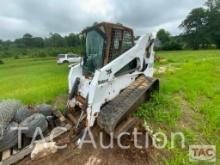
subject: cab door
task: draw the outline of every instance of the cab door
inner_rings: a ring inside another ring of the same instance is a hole
[[[112,29],[112,40],[110,48],[110,60],[109,62],[115,59],[122,54],[128,50],[132,47],[133,47],[134,43],[133,45],[133,39],[132,32],[126,30],[116,29]]]

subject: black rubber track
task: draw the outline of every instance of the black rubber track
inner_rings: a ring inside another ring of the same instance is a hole
[[[136,110],[138,106],[142,104],[147,98],[153,90],[159,90],[159,81],[155,79],[150,79],[143,77],[145,76],[140,76],[138,79],[124,90],[115,98],[103,107],[100,112],[97,121],[97,123],[101,129],[102,129],[107,133],[109,134],[114,132],[119,123],[131,113]]]
[[[32,112],[25,107],[22,107],[18,109],[15,114],[14,119],[17,123],[19,123],[23,121],[25,119],[33,114]]]
[[[0,141],[3,137],[4,130],[7,126],[12,120],[13,119],[16,112],[21,106],[21,105],[20,101],[14,100],[4,100],[0,102]]]
[[[53,107],[51,105],[47,104],[41,104],[36,106],[36,110],[37,112],[42,114],[47,117],[48,116],[52,116],[53,114]]]
[[[4,151],[5,150],[9,149],[15,146],[18,142],[18,131],[16,130],[11,129],[14,128],[18,127],[18,124],[14,122],[11,122],[4,131],[4,135],[2,139],[1,141],[0,139],[0,152]]]
[[[36,130],[36,128],[40,128],[42,132],[46,131],[46,130],[48,127],[48,123],[45,116],[41,114],[37,113],[35,114],[34,114],[27,118],[23,121],[21,122],[20,127],[25,127],[29,128],[27,130],[23,130],[22,132],[25,136],[30,138],[33,137],[34,134]]]

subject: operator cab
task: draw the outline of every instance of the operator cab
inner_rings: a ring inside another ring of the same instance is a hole
[[[115,24],[103,22],[104,23],[95,24],[94,26],[86,28],[86,29],[82,31],[84,44],[83,55],[83,74],[85,75],[92,76],[96,70],[101,68],[112,61],[119,56],[134,46],[134,39],[133,30],[120,24]],[[130,64],[133,65],[135,64]]]

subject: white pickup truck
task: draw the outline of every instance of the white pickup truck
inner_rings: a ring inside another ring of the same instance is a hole
[[[57,62],[58,64],[67,63],[79,63],[81,59],[81,57],[79,55],[75,54],[58,54],[57,58]]]

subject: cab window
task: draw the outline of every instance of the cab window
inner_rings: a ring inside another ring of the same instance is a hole
[[[104,39],[102,35],[98,32],[94,30],[89,32],[88,31],[86,38],[86,53],[84,59],[84,70],[86,70],[88,72],[92,73],[97,69],[102,67],[103,63],[103,55],[104,43]]]
[[[131,48],[133,46],[132,39],[132,34],[130,32],[126,31],[124,31],[123,39],[122,46],[122,52],[124,52]]]
[[[110,50],[110,57],[111,61],[118,57],[119,56],[121,52],[122,36],[122,30],[117,29],[113,29],[112,32],[112,44]]]

